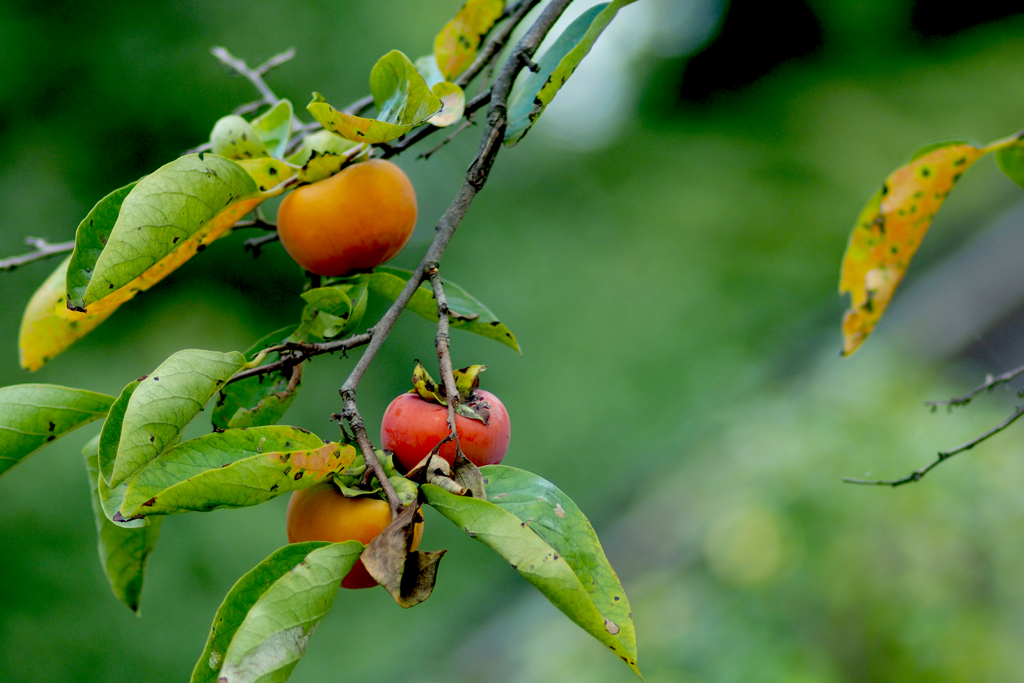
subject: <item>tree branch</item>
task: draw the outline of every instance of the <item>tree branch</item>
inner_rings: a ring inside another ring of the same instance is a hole
[[[455,383],[452,362],[450,356],[450,329],[449,310],[439,270],[437,263],[427,265],[426,274],[431,282],[438,310],[438,322],[435,342],[442,382],[447,400],[449,437],[455,441],[456,452],[461,450],[455,419],[456,413],[456,407],[461,398]]]
[[[925,405],[932,407],[933,410],[938,407],[943,406],[954,407],[967,405],[974,398],[981,393],[992,389],[1001,384],[1009,382],[1020,375],[1024,373],[1024,365],[1023,365],[996,376],[988,375],[985,382],[963,396],[951,398],[947,400],[933,401],[926,402]]]
[[[477,154],[466,173],[465,181],[458,194],[438,223],[435,236],[429,248],[402,291],[373,329],[373,336],[366,349],[340,390],[344,405],[342,416],[347,420],[364,453],[364,459],[374,467],[378,480],[386,479],[383,469],[377,461],[356,404],[356,392],[360,381],[401,314],[422,282],[428,266],[438,264],[448,244],[469,208],[475,196],[485,184],[500,148],[507,122],[507,100],[516,76],[524,66],[522,56],[530,57],[572,0],[552,0],[519,42],[502,68],[492,87],[486,127]],[[385,488],[389,504],[394,512],[402,506],[393,492]],[[524,6],[534,1],[525,0]]]
[[[316,356],[339,351],[343,352],[369,343],[374,333],[374,329],[370,328],[364,333],[339,340],[328,341],[320,343],[290,342],[265,349],[265,353],[279,353],[281,357],[277,361],[245,370],[236,374],[228,380],[226,384],[288,368]]]
[[[272,58],[256,69],[251,69],[245,61],[234,56],[224,47],[216,46],[211,49],[211,53],[224,64],[240,75],[248,79],[261,95],[266,104],[272,106],[278,102],[278,98],[263,79],[263,75],[273,67],[294,57],[294,48]],[[270,64],[276,60],[281,60],[276,63]]]
[[[47,259],[55,256],[73,251],[75,244],[74,240],[58,243],[51,243],[44,239],[30,237],[26,237],[24,241],[35,249],[34,251],[23,255],[8,258],[0,261],[0,271],[12,271],[19,267],[30,263]]]
[[[848,478],[842,480],[847,483],[896,487],[901,485],[918,481],[942,462],[958,454],[969,450],[1000,432],[1004,430],[1024,414],[1024,406],[1017,408],[1006,420],[979,436],[951,450],[938,453],[936,459],[924,467],[911,473],[903,478],[891,480],[869,480]]]

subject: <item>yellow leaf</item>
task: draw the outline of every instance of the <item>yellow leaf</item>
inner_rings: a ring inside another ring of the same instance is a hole
[[[849,355],[859,347],[879,320],[911,261],[935,215],[958,179],[976,160],[993,149],[996,143],[983,148],[963,143],[953,143],[930,151],[892,173],[886,180],[882,188],[868,203],[852,231],[842,265],[839,293],[851,292],[851,304],[843,319],[844,346],[842,355]]]
[[[445,26],[435,39],[434,50],[438,66],[445,79],[451,81],[472,64],[476,57],[477,50],[483,38],[501,15],[505,6],[504,0],[468,0],[453,19]]]
[[[23,368],[35,371],[104,321],[114,310],[80,313],[66,311],[66,273],[70,260],[70,256],[61,263],[32,296],[24,312],[19,337],[20,362]],[[58,310],[71,314],[66,317],[57,314]]]
[[[256,208],[265,198],[261,196],[239,201],[231,205],[195,233],[177,248],[126,285],[88,306],[88,314],[108,316],[115,309],[141,292],[148,290],[170,274],[219,237],[245,215]],[[57,315],[67,320],[74,320],[78,313],[61,305],[56,308]]]

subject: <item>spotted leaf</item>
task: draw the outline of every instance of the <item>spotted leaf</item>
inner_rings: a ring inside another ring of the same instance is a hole
[[[427,503],[473,538],[494,550],[570,619],[599,641],[607,646],[638,674],[631,624],[628,633],[615,619],[625,622],[617,609],[611,608],[606,604],[609,596],[599,589],[595,600],[595,575],[584,571],[580,577],[563,552],[552,545],[525,521],[491,500],[497,491],[487,490],[488,500],[456,495],[432,484],[424,484],[421,489]],[[573,554],[573,563],[584,569],[587,559],[587,547],[572,548],[570,539],[548,529],[549,534],[557,544],[568,546]],[[505,494],[520,493],[514,481]],[[518,511],[525,511],[529,505],[509,505]],[[582,515],[570,517],[570,524],[581,521]],[[548,499],[556,495],[547,491]],[[527,491],[532,482],[525,482]],[[578,535],[572,540],[579,540],[583,535]]]
[[[48,384],[22,384],[0,388],[0,477],[26,458],[49,443],[85,424],[104,417],[114,401],[113,397],[89,391]]]
[[[444,286],[450,313],[450,326],[454,329],[460,329],[498,341],[521,353],[517,340],[508,327],[498,319],[487,307],[456,284],[446,280]],[[371,273],[342,278],[339,282],[365,282],[369,288],[370,293],[394,300],[400,293],[412,275],[410,271],[380,266]],[[438,316],[437,306],[430,283],[426,281],[419,286],[406,309],[430,321],[436,321]]]
[[[131,528],[112,522],[105,513],[101,498],[100,487],[102,483],[97,464],[98,439],[92,439],[83,450],[92,491],[92,505],[97,529],[100,560],[112,590],[117,598],[137,615],[140,610],[140,600],[146,565],[158,539],[160,527],[160,519]]]
[[[108,484],[114,487],[178,440],[184,429],[226,381],[247,363],[245,357],[237,352],[223,353],[200,350],[183,350],[172,355],[134,388],[126,404],[118,436],[116,455]],[[100,463],[103,472],[105,459],[101,454]],[[101,452],[105,449],[101,436]]]
[[[434,58],[445,80],[452,80],[464,72],[476,59],[478,49],[483,38],[503,13],[505,6],[505,0],[468,0],[450,22],[446,24],[436,38],[434,45]]]
[[[564,30],[537,63],[539,70],[529,75],[511,101],[508,114],[508,124],[505,135],[505,144],[511,146],[519,142],[525,135],[592,48],[598,38],[621,8],[636,0],[615,0],[610,3],[595,5],[584,12]]]
[[[265,426],[246,429],[230,429],[183,442],[163,452],[129,477],[121,511],[122,517],[126,518],[257,505],[289,492],[309,487],[326,479],[344,475],[348,469],[362,467],[362,459],[351,445],[324,442],[314,435],[298,428],[282,426]]]
[[[116,307],[157,283],[228,229],[239,219],[267,198],[242,166],[222,157],[208,154],[184,156],[162,167],[130,188],[117,210],[104,211],[102,217],[82,222],[76,235],[76,245],[67,274],[68,309],[97,314]]]
[[[893,172],[863,210],[851,234],[842,265],[839,292],[851,294],[850,307],[843,318],[844,356],[854,352],[868,336],[882,315],[941,205],[959,178],[979,158],[991,150],[991,146],[982,148],[969,143],[956,141],[925,148],[922,153],[916,154],[911,162]]]

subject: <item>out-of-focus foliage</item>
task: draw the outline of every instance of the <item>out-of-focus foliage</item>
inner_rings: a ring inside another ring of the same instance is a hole
[[[488,385],[506,404],[515,426],[507,463],[553,480],[588,513],[632,600],[644,675],[653,683],[779,680],[924,682],[1021,678],[1024,666],[1010,646],[1019,641],[1021,527],[1015,431],[946,465],[920,484],[898,491],[844,488],[837,478],[884,466],[896,476],[1003,416],[1001,411],[927,415],[918,402],[951,392],[950,386],[904,380],[905,362],[881,366],[890,328],[884,320],[841,378],[828,373],[837,353],[835,276],[845,236],[864,200],[919,141],[957,134],[991,141],[1024,120],[1024,25],[1010,21],[921,47],[889,27],[875,43],[876,23],[832,22],[839,2],[828,4],[824,54],[783,67],[756,84],[705,107],[678,102],[680,58],[640,57],[630,77],[643,79],[643,102],[620,141],[596,154],[565,153],[548,125],[598,54],[601,40],[521,145],[504,152],[445,257],[444,274],[467,288],[515,331],[525,355],[460,330],[451,333],[455,365],[488,364]],[[366,94],[368,70],[391,48],[420,56],[458,7],[397,0],[382,31],[378,8],[352,2],[196,3],[111,3],[100,6],[11,3],[0,5],[0,159],[0,254],[20,253],[24,234],[66,239],[97,200],[205,140],[214,121],[255,96],[246,82],[228,76],[207,50],[218,43],[253,62],[295,44],[299,57],[268,78],[279,95],[301,103],[316,89],[341,107]],[[257,507],[169,518],[148,566],[141,623],[110,594],[100,565],[80,449],[97,426],[59,440],[0,480],[0,632],[0,679],[7,681],[187,681],[219,604],[236,580],[284,544],[284,497]],[[629,680],[633,675],[592,642],[557,640],[576,628],[553,609],[519,601],[533,590],[502,562],[428,510],[423,549],[449,548],[433,597],[413,610],[400,610],[384,590],[341,592],[291,681],[417,677],[419,668],[455,681],[481,681],[478,653],[537,661],[537,680]],[[113,394],[184,347],[236,352],[302,316],[302,272],[273,244],[253,262],[239,234],[223,237],[30,378],[17,368],[18,305],[0,314],[0,386],[34,380]],[[945,203],[903,286],[1021,191],[983,159]],[[472,128],[426,162],[398,158],[418,189],[421,223],[395,268],[415,265],[476,147]],[[406,314],[360,388],[360,408],[372,427],[394,395],[407,390],[411,360],[434,357],[430,322]],[[327,418],[351,359],[315,359],[287,419],[332,440],[339,434]],[[24,303],[57,263],[3,274],[4,301]],[[618,527],[661,502],[673,535],[661,539],[656,526]],[[744,563],[744,538],[769,539],[776,529],[777,557]],[[507,651],[522,614],[566,652],[556,655],[534,634]],[[630,457],[659,473],[652,491]],[[372,649],[382,654],[339,663],[339,655]],[[625,7],[611,27],[648,5],[646,0]],[[209,430],[200,418],[182,440]],[[821,348],[833,359],[808,369]]]

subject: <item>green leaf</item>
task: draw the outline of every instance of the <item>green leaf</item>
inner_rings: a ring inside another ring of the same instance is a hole
[[[288,545],[276,551],[269,557],[247,573],[233,586],[218,609],[213,622],[206,646],[194,669],[190,683],[218,683],[218,674],[225,655],[231,642],[248,613],[264,593],[275,583],[303,561],[310,552],[330,544],[323,542],[306,542]]]
[[[261,376],[255,376],[227,384],[219,391],[217,400],[212,412],[212,426],[217,429],[252,427],[275,424],[280,421],[296,397],[301,384],[302,364],[285,372],[280,370]],[[246,353],[246,358],[250,363],[266,348],[279,345],[287,341],[294,328],[288,327],[270,334],[256,343]],[[263,363],[277,362],[281,355],[275,352],[266,356]]]
[[[442,102],[442,110],[428,120],[432,125],[439,127],[447,127],[462,119],[465,111],[465,93],[458,85],[448,82],[442,82],[434,85],[431,90]]]
[[[101,563],[115,596],[136,614],[140,614],[140,599],[146,565],[158,539],[161,519],[157,518],[150,523],[136,528],[128,528],[114,523],[108,519],[104,511],[98,488],[101,484],[98,467],[98,437],[88,443],[83,450],[92,492],[92,504],[98,535],[98,546]]]
[[[328,130],[344,138],[361,143],[377,144],[387,142],[403,135],[438,112],[442,106],[441,100],[435,96],[410,60],[400,51],[392,51],[380,59],[370,72],[370,89],[379,113],[377,119],[364,118],[339,111],[331,106],[321,94],[315,92],[313,100],[307,107],[312,116]]]
[[[268,567],[265,574],[281,573],[279,577],[256,599],[235,631],[227,648],[215,680],[224,683],[283,682],[302,656],[315,628],[331,607],[343,577],[349,572],[363,550],[363,545],[355,540],[316,547],[288,571]],[[240,590],[239,601],[243,605],[258,588],[258,584]],[[294,555],[289,554],[287,560],[282,559],[280,565],[290,562]],[[213,660],[208,657],[207,668]]]
[[[575,573],[600,612],[620,628],[615,637],[621,647],[614,651],[629,662],[636,662],[636,646],[635,631],[629,603],[618,577],[608,561],[597,535],[589,521],[574,502],[553,484],[529,472],[507,466],[491,465],[480,468],[487,494],[487,500],[517,517],[563,557]]]
[[[224,383],[246,363],[245,357],[237,352],[223,353],[199,350],[184,350],[174,354],[165,361],[150,375],[141,381],[130,397],[123,417],[116,457],[109,484],[115,486],[155,457],[179,438],[182,431]]]
[[[128,478],[121,513],[126,520],[143,515],[169,514],[257,505],[291,491],[307,488],[328,478],[345,475],[349,468],[363,466],[355,447],[345,444],[325,443],[316,436],[298,428],[283,426],[265,426],[248,429],[234,429],[210,434],[181,443],[163,452]]]
[[[113,397],[89,391],[48,384],[23,384],[0,388],[0,477],[33,453],[49,443],[83,425],[104,417],[114,401]]]
[[[401,126],[374,119],[356,116],[342,112],[331,106],[321,94],[314,92],[314,98],[307,108],[311,115],[327,130],[346,139],[360,143],[377,144],[387,142],[403,135],[412,129],[413,125]]]
[[[1021,187],[1024,188],[1024,141],[1018,139],[1015,143],[998,150],[995,155],[995,159],[998,166],[1003,173]]]
[[[505,143],[511,147],[521,140],[589,52],[600,35],[622,7],[630,4],[636,0],[614,0],[613,2],[596,5],[588,9],[570,24],[538,61],[539,70],[528,77],[512,100],[508,114],[508,125],[505,135]]]
[[[591,595],[564,556],[550,545],[516,516],[492,502],[450,493],[433,484],[425,484],[420,488],[427,502],[472,537],[488,546],[509,562],[519,573],[574,622],[620,657],[639,675],[634,656],[618,638],[622,633],[622,627],[598,609]]]
[[[404,126],[416,125],[428,119],[441,108],[441,103],[433,94],[413,63],[401,51],[393,50],[384,56],[374,65],[370,75],[370,90],[377,108],[379,120]]]
[[[343,138],[328,130],[320,130],[303,138],[301,147],[287,159],[290,163],[304,167],[314,154],[321,155],[329,154],[340,155],[359,144],[350,140]]]
[[[107,418],[102,427],[98,444],[98,468],[105,483],[109,483],[112,477],[125,413],[132,395],[142,380],[137,380],[126,385],[119,396],[111,406]],[[112,517],[114,512],[110,512],[107,516]],[[120,508],[119,504],[115,510]]]
[[[301,295],[307,304],[299,330],[300,335],[310,334],[326,339],[335,337],[354,329],[361,321],[365,313],[368,296],[366,282],[358,282],[353,284],[326,286],[310,290]]]
[[[223,157],[207,154],[182,156],[138,182],[124,198],[112,226],[113,210],[104,211],[102,219],[82,223],[76,236],[76,248],[68,275],[68,309],[97,313],[120,304],[152,286],[218,237],[265,198],[248,172],[240,165]],[[97,241],[104,244],[98,256],[95,247]]]
[[[269,156],[269,152],[252,124],[240,116],[230,115],[221,118],[216,123],[211,133],[210,142],[213,154],[233,160],[241,160],[261,158]]]
[[[450,313],[450,326],[496,340],[521,353],[517,340],[506,325],[500,322],[488,308],[456,284],[445,280],[444,287]],[[367,283],[371,293],[393,300],[398,296],[412,275],[410,271],[380,266],[371,273],[348,277],[346,281]],[[430,321],[437,321],[438,317],[436,302],[429,281],[420,285],[406,309]]]
[[[440,72],[446,80],[454,79],[468,68],[476,58],[478,48],[483,38],[502,14],[505,7],[505,0],[468,0],[453,19],[445,26],[435,39],[434,48],[434,56]]]
[[[291,134],[293,118],[293,107],[290,101],[286,99],[282,99],[272,108],[252,121],[252,127],[258,135],[263,144],[272,156],[279,158],[283,156]]]
[[[341,137],[328,130],[322,130],[303,138],[302,145],[288,160],[290,163],[301,166],[297,174],[302,182],[313,183],[330,177],[355,160],[345,153],[358,145],[358,143]]]

